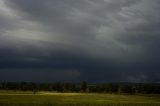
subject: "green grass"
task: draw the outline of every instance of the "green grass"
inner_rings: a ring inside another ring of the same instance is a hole
[[[37,94],[32,94],[32,92],[16,92],[8,91],[10,92],[4,91],[0,93],[0,106],[160,106],[160,96],[156,95],[146,95],[148,96],[142,95],[124,95],[106,94],[96,94],[78,93],[58,93],[44,92],[40,92]]]

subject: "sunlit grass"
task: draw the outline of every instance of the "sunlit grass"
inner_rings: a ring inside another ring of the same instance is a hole
[[[36,94],[31,93],[33,92],[17,92],[15,93],[10,91],[9,93],[5,92],[0,93],[0,106],[160,106],[160,97],[158,96],[153,96],[155,95],[150,96],[130,95],[125,95],[107,94],[103,94],[85,93],[59,93],[53,92],[55,93],[49,92],[39,92]]]

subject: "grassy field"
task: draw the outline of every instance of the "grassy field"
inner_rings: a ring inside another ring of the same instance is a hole
[[[0,106],[160,106],[160,96],[158,95],[146,95],[148,96],[140,95],[124,95],[106,94],[97,94],[79,93],[60,93],[42,92],[37,93],[39,94],[34,94],[31,92],[19,92],[5,91],[1,91],[0,94]]]

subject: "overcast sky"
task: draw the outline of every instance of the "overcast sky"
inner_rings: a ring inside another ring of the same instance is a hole
[[[94,82],[160,82],[160,0],[0,0],[0,81],[23,81],[46,82],[64,81],[77,82],[81,81]]]

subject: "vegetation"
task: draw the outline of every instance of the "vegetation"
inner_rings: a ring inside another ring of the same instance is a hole
[[[84,92],[93,93],[108,93],[125,94],[160,94],[160,84],[156,83],[117,83],[99,84],[86,84],[88,83],[84,81],[81,83],[64,83],[60,82],[52,83],[41,83],[23,82],[18,83],[14,82],[4,82],[0,83],[0,90],[10,90],[27,91],[31,91],[35,94],[39,91],[48,91],[65,92],[75,92],[80,93]]]
[[[44,92],[38,92],[36,95],[30,92],[18,92],[10,91],[10,93],[7,92],[9,91],[1,91],[0,96],[0,106],[160,106],[160,97],[155,95],[121,95],[113,94],[95,93],[62,93]]]
[[[0,106],[160,106],[160,84],[154,83],[147,84],[141,83],[119,83],[97,84],[86,84],[88,83],[84,81],[81,83],[64,83],[60,82],[54,83],[41,83],[23,82],[19,83],[11,82],[6,82],[0,83]]]

